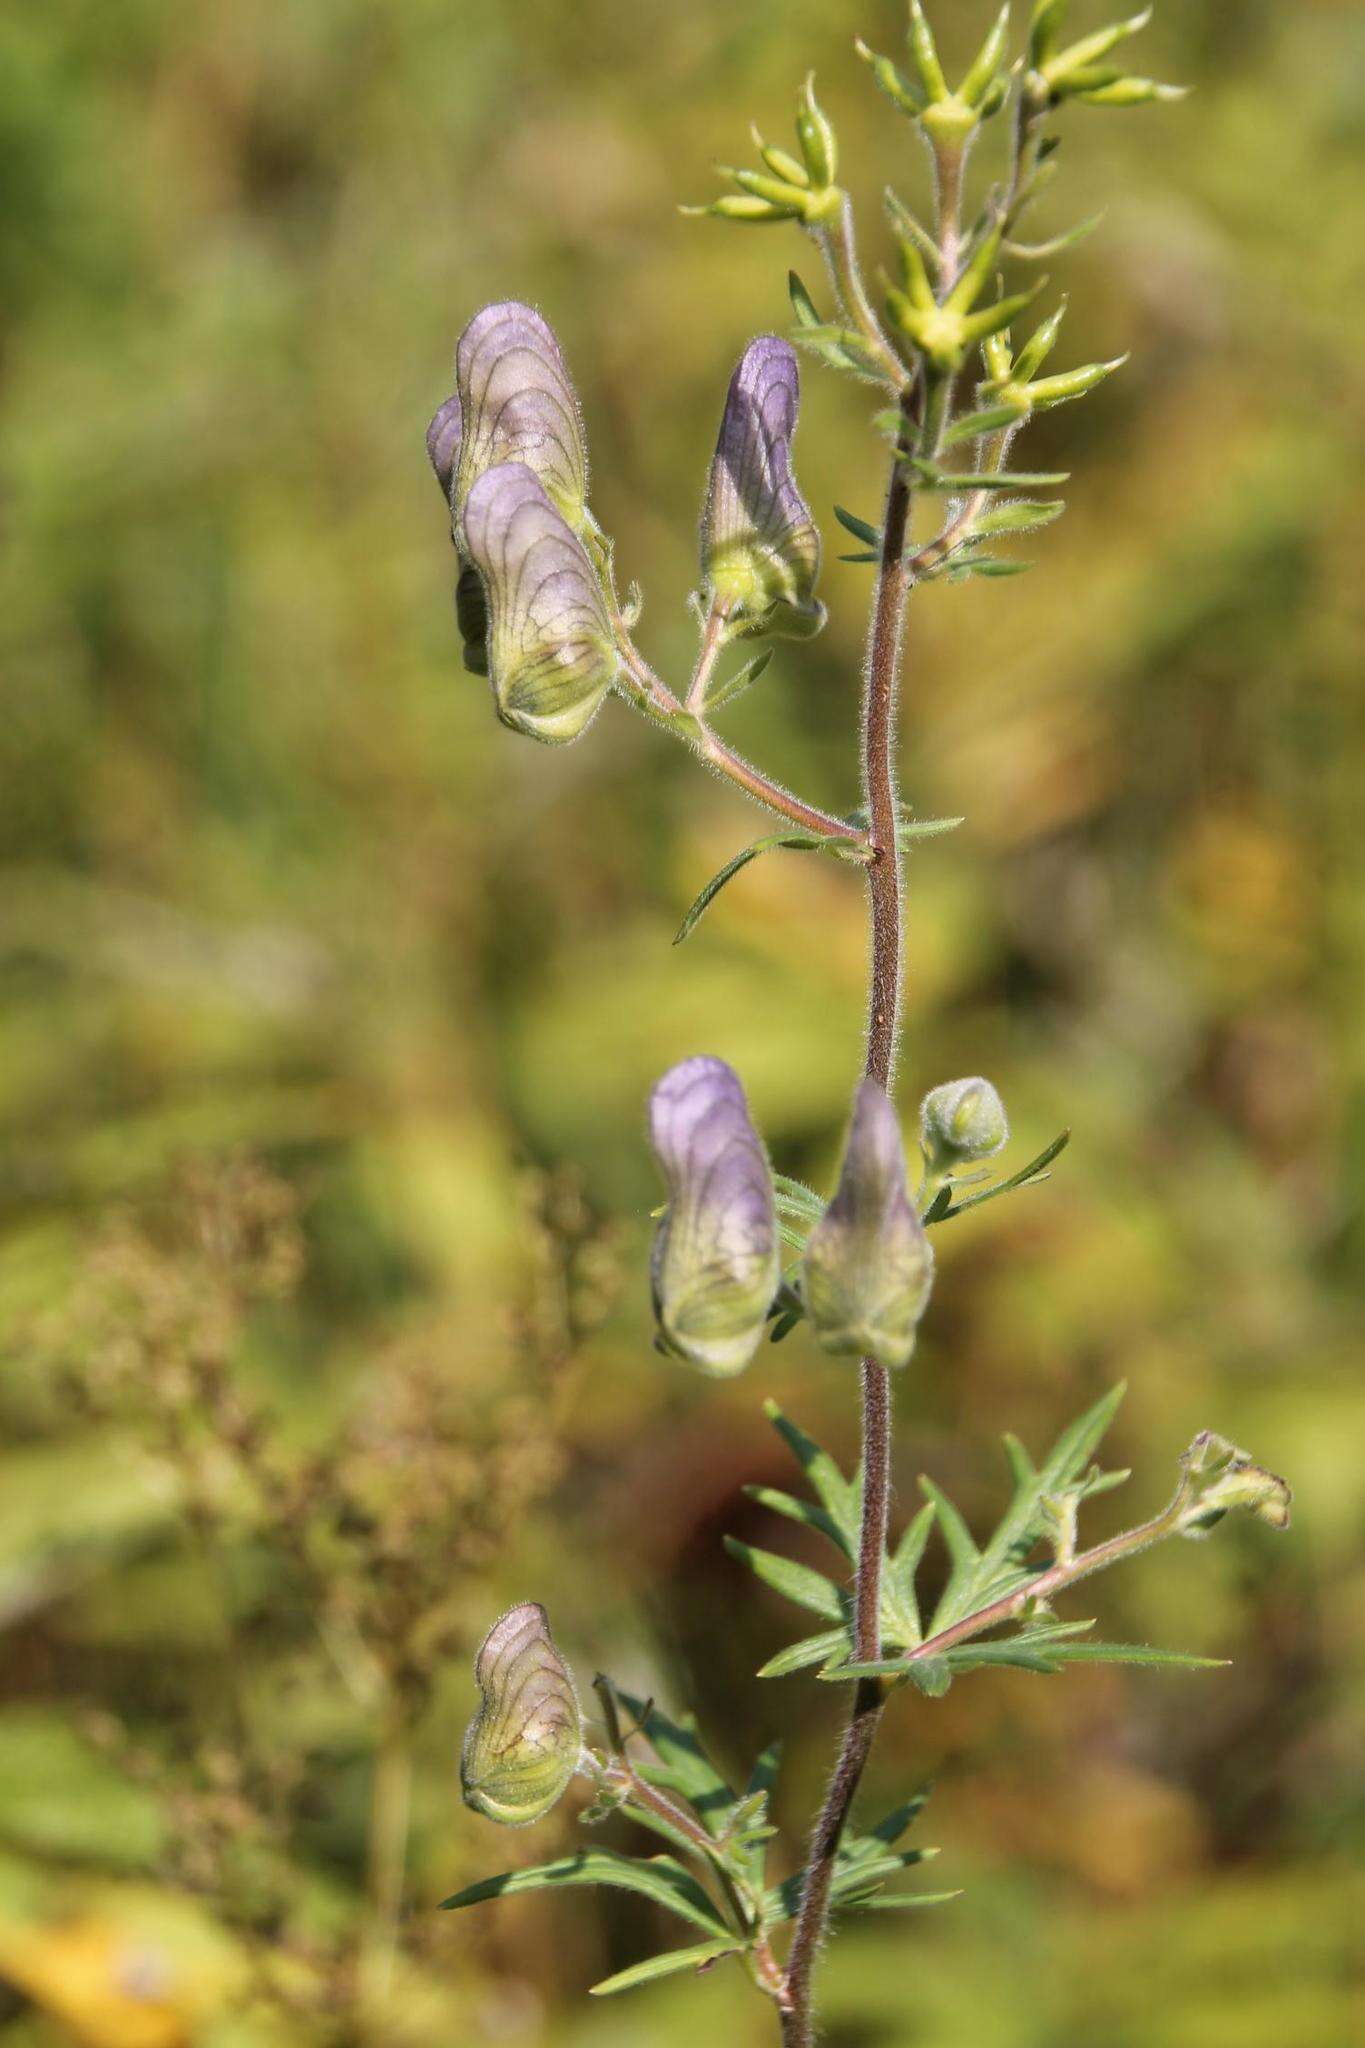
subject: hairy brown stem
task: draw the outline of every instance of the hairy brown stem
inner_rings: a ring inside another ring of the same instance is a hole
[[[865,677],[862,728],[864,790],[874,853],[868,871],[872,956],[865,1073],[886,1087],[893,1071],[900,1006],[902,934],[901,890],[894,763],[895,715],[906,599],[910,585],[906,548],[912,492],[906,456],[911,428],[909,395],[903,401],[906,425],[889,483]],[[850,1719],[812,1839],[786,1978],[787,2006],[781,2022],[784,2048],[809,2048],[813,2040],[812,1974],[829,1915],[831,1889],[839,1846],[874,1740],[885,1696],[880,1680],[870,1678],[856,1683]],[[873,1662],[880,1656],[881,1574],[886,1542],[890,1487],[891,1397],[889,1372],[870,1358],[862,1362],[864,1491],[855,1605],[855,1646],[859,1659]]]

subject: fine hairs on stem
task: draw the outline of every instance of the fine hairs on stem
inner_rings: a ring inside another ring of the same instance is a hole
[[[834,1915],[951,1897],[886,1889],[931,1852],[897,1847],[923,1803],[912,1799],[865,1831],[853,1811],[882,1717],[906,1685],[935,1698],[967,1673],[1002,1665],[1040,1673],[1100,1661],[1192,1668],[1206,1661],[1150,1646],[1094,1641],[1090,1622],[1058,1619],[1051,1602],[1074,1584],[1165,1539],[1202,1536],[1238,1508],[1279,1529],[1289,1523],[1289,1487],[1232,1443],[1205,1431],[1181,1455],[1176,1493],[1163,1513],[1086,1550],[1078,1545],[1083,1504],[1127,1478],[1094,1462],[1123,1390],[1104,1395],[1038,1460],[1007,1436],[1012,1494],[995,1532],[978,1540],[948,1497],[926,1477],[924,1505],[897,1537],[890,1528],[894,1379],[908,1373],[935,1278],[931,1233],[954,1216],[1045,1180],[1069,1133],[1005,1178],[992,1178],[1011,1133],[1000,1093],[979,1074],[930,1087],[908,1144],[894,1097],[904,960],[903,855],[912,844],[962,822],[909,816],[896,790],[897,717],[908,603],[919,586],[1012,574],[1027,566],[997,549],[1059,516],[1058,476],[1010,469],[1011,450],[1035,413],[1085,397],[1121,365],[1109,361],[1047,373],[1066,307],[1020,325],[1045,283],[1027,278],[1038,254],[1015,236],[1052,169],[1052,119],[1072,108],[1133,107],[1179,95],[1110,61],[1142,19],[1065,40],[1066,0],[1034,0],[1021,50],[1002,8],[956,89],[949,85],[921,0],[909,0],[908,67],[857,44],[876,81],[929,146],[928,218],[887,193],[894,268],[875,291],[862,268],[852,199],[839,182],[839,143],[808,76],[797,100],[795,153],[755,135],[758,166],[726,171],[730,191],[692,212],[739,224],[804,230],[823,259],[830,304],[822,311],[797,272],[788,280],[797,346],[875,394],[874,426],[889,448],[881,518],[836,512],[873,572],[860,717],[861,808],[845,817],[783,787],[719,738],[717,717],[768,671],[772,642],[819,633],[821,538],[793,468],[801,380],[792,343],[770,334],[750,343],[730,379],[703,507],[697,661],[681,685],[666,683],[635,644],[639,597],[619,598],[612,545],[587,509],[582,419],[557,340],[539,313],[513,301],[482,308],[459,340],[453,392],[431,422],[427,446],[449,508],[468,668],[489,678],[497,714],[512,730],[554,745],[578,740],[610,697],[621,699],[782,822],[704,886],[677,936],[687,939],[733,874],[776,847],[864,869],[871,940],[866,1039],[837,1185],[827,1197],[775,1172],[735,1070],[703,1052],[662,1074],[649,1099],[649,1133],[665,1189],[651,1265],[656,1350],[709,1376],[728,1377],[801,1326],[861,1399],[862,1458],[855,1480],[771,1402],[768,1415],[802,1470],[806,1496],[753,1488],[763,1505],[824,1535],[838,1555],[830,1573],[729,1539],[731,1552],[820,1624],[766,1665],[763,1678],[804,1670],[848,1691],[848,1717],[802,1863],[786,1872],[768,1810],[778,1759],[767,1750],[739,1792],[714,1765],[698,1730],[597,1676],[600,1731],[590,1723],[542,1606],[526,1599],[493,1623],[475,1662],[478,1706],[465,1738],[461,1778],[467,1803],[492,1821],[528,1826],[549,1813],[580,1774],[593,1786],[588,1824],[623,1811],[664,1839],[669,1854],[642,1860],[599,1845],[470,1885],[445,1903],[457,1909],[523,1890],[593,1884],[637,1891],[673,1913],[687,1939],[593,1987],[602,1996],[733,1959],[772,2006],[784,2048],[810,2048],[816,2037],[816,1964]],[[922,1610],[915,1576],[932,1532],[947,1550],[951,1571],[932,1611]],[[977,191],[973,150],[994,133],[1004,144]],[[937,531],[914,540],[919,501],[943,508]]]

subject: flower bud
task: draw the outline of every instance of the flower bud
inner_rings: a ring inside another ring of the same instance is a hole
[[[921,1107],[921,1142],[932,1171],[946,1172],[993,1157],[1003,1149],[1009,1138],[1009,1127],[1003,1103],[994,1085],[979,1076],[941,1085],[926,1095]]]
[[[836,1355],[870,1356],[886,1367],[906,1366],[914,1350],[918,1324],[928,1302],[933,1280],[933,1256],[924,1228],[908,1194],[905,1159],[898,1119],[883,1089],[869,1078],[858,1089],[837,1192],[808,1239],[802,1271],[802,1297],[819,1343]]]
[[[780,1277],[774,1193],[766,1152],[752,1123],[739,1076],[722,1060],[704,1055],[677,1064],[655,1086],[649,1107],[651,1141],[669,1189],[669,1202],[655,1239],[651,1270],[654,1308],[662,1347],[713,1376],[732,1376],[748,1364],[761,1338]]]
[[[478,1653],[474,1671],[481,1695],[480,1707],[466,1733],[460,1762],[463,1799],[474,1810],[503,1825],[526,1826],[538,1820],[558,1802],[576,1772],[582,1749],[581,1713],[571,1674],[554,1646],[544,1607],[529,1601],[511,1609],[491,1628]]]
[[[462,440],[462,409],[458,393],[453,393],[438,409],[427,428],[426,445],[429,459],[444,495],[449,500]]]
[[[796,117],[796,131],[809,181],[819,191],[833,186],[837,175],[838,155],[836,134],[830,121],[816,101],[814,93],[814,72],[806,78]]]
[[[478,478],[497,465],[523,463],[538,480],[561,515],[576,530],[583,525],[587,486],[587,458],[578,403],[557,341],[550,327],[532,307],[516,302],[499,302],[484,307],[467,325],[456,350],[456,377],[463,429],[452,489],[457,539],[461,536],[467,500]]]
[[[725,608],[728,617],[766,626],[787,624],[784,613],[819,619],[821,611],[813,596],[821,557],[820,536],[791,469],[791,448],[799,407],[799,373],[795,353],[785,340],[763,335],[748,346],[730,382],[700,530],[702,577],[708,597]]]
[[[1179,1533],[1193,1537],[1203,1536],[1229,1512],[1244,1508],[1277,1531],[1289,1527],[1293,1492],[1285,1480],[1254,1463],[1249,1454],[1213,1432],[1200,1432],[1183,1457],[1185,1503],[1180,1514]]]
[[[464,506],[464,535],[469,556],[480,575],[489,615],[488,664],[499,716],[511,727],[546,743],[567,743],[582,735],[615,680],[618,659],[600,585],[585,549],[552,502],[535,473],[518,461],[488,469],[473,482]]]

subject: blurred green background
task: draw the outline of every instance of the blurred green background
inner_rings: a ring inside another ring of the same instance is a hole
[[[787,855],[750,869],[683,950],[668,941],[704,878],[762,826],[734,795],[618,706],[564,754],[513,739],[458,661],[446,526],[421,444],[462,324],[484,298],[532,297],[558,329],[585,403],[598,514],[648,598],[641,638],[665,675],[685,671],[697,509],[726,377],[753,332],[786,324],[785,268],[819,269],[791,229],[752,236],[678,218],[758,122],[783,135],[799,78],[815,66],[879,257],[879,184],[919,191],[923,165],[849,47],[899,39],[892,0],[409,0],[55,1],[0,11],[0,644],[3,654],[0,934],[0,2045],[461,2042],[571,2048],[770,2039],[769,2013],[730,1969],[598,2007],[584,1988],[671,1937],[639,1907],[592,1894],[438,1915],[449,1890],[573,1840],[564,1810],[528,1836],[499,1834],[460,1808],[454,1773],[472,1646],[503,1604],[541,1597],[572,1664],[688,1704],[735,1770],[775,1731],[790,1745],[778,1812],[797,1854],[841,1706],[815,1681],[752,1678],[798,1619],[723,1555],[722,1532],[775,1540],[740,1485],[785,1471],[759,1409],[769,1392],[846,1455],[855,1443],[854,1382],[798,1337],[721,1390],[662,1363],[648,1349],[646,1088],[672,1058],[708,1048],[740,1067],[780,1169],[826,1178],[858,1061],[867,956],[856,877]],[[824,1976],[829,2048],[1336,2048],[1361,2037],[1363,1245],[1360,494],[1365,11],[1350,0],[1173,0],[1141,47],[1143,66],[1198,86],[1182,107],[1069,115],[1050,230],[1103,206],[1105,229],[1055,268],[1073,301],[1060,364],[1134,351],[1124,376],[1032,431],[1028,465],[1071,469],[1070,510],[1027,579],[921,593],[909,634],[901,758],[907,799],[969,823],[912,858],[903,1104],[953,1074],[989,1072],[1011,1105],[1019,1164],[1065,1124],[1077,1135],[1051,1185],[942,1233],[940,1286],[897,1424],[899,1502],[928,1469],[982,1522],[1002,1499],[1001,1428],[1036,1448],[1115,1377],[1132,1383],[1112,1449],[1135,1477],[1095,1509],[1097,1534],[1164,1502],[1191,1434],[1218,1428],[1295,1482],[1293,1534],[1244,1527],[1149,1557],[1070,1604],[1116,1635],[1234,1658],[1217,1674],[983,1674],[890,1714],[869,1798],[936,1779],[927,1831],[954,1905],[843,1934]],[[868,571],[828,564],[826,636],[780,656],[727,723],[737,744],[828,805],[856,800],[851,739]],[[830,543],[834,499],[871,513],[881,490],[868,393],[809,367],[798,468]],[[945,47],[964,57],[989,9],[938,0]]]

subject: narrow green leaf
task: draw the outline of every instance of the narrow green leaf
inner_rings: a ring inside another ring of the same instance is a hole
[[[1057,487],[1069,481],[1071,473],[985,471],[964,473],[943,471],[937,465],[918,458],[912,458],[913,465],[919,473],[922,489],[945,492],[961,497],[970,496],[978,492],[1049,489]]]
[[[943,436],[944,446],[953,446],[976,440],[1019,424],[1020,413],[1017,407],[1001,406],[981,410],[965,415],[953,424]]]
[[[842,553],[836,558],[842,563],[856,565],[861,565],[875,563],[880,560],[880,552],[871,550]]]
[[[825,1204],[815,1192],[803,1183],[782,1175],[773,1174],[773,1185],[780,1206],[784,1204],[796,1212],[816,1221],[824,1212]]]
[[[619,1700],[639,1723],[657,1761],[637,1763],[642,1775],[662,1788],[680,1793],[714,1832],[718,1832],[734,1799],[733,1791],[705,1751],[694,1721],[689,1715],[674,1721],[651,1703],[618,1689]]]
[[[782,1739],[777,1738],[767,1745],[757,1758],[746,1787],[746,1797],[761,1793],[770,1795],[776,1786],[780,1769],[783,1747]]]
[[[798,322],[805,328],[819,328],[824,324],[804,283],[795,271],[791,270],[788,277],[788,286],[791,303]]]
[[[882,540],[882,530],[836,503],[834,509],[836,519],[852,536],[873,548],[879,548]]]
[[[882,1892],[852,1908],[846,1906],[841,1910],[874,1911],[888,1911],[912,1909],[943,1904],[963,1896],[962,1888],[954,1890],[931,1894],[903,1893],[890,1893]]]
[[[817,1530],[828,1538],[851,1562],[855,1554],[854,1546],[826,1510],[817,1505],[763,1485],[749,1484],[742,1489],[753,1500],[788,1519]]]
[[[773,850],[820,851],[837,846],[856,846],[859,842],[851,833],[848,839],[834,840],[810,833],[798,831],[769,835],[754,842],[734,857],[710,880],[691,906],[673,941],[675,945],[683,942],[692,932],[711,903],[724,887],[747,865],[765,853]]]
[[[1109,1390],[1058,1438],[1044,1462],[1039,1475],[1039,1493],[1054,1492],[1078,1478],[1108,1431],[1128,1389],[1125,1380]]]
[[[773,1678],[785,1676],[822,1662],[847,1647],[847,1632],[841,1628],[810,1637],[789,1646],[769,1660],[756,1674],[760,1678]]]
[[[934,1503],[929,1500],[918,1512],[906,1528],[890,1561],[890,1574],[896,1593],[909,1618],[913,1620],[915,1641],[919,1641],[922,1635],[922,1624],[915,1584],[916,1577],[937,1513]]]
[[[797,1604],[829,1620],[840,1620],[844,1611],[844,1604],[836,1587],[827,1577],[811,1568],[776,1554],[756,1548],[728,1535],[723,1540],[729,1554],[748,1566],[761,1581]]]
[[[927,1477],[921,1476],[920,1487],[936,1511],[940,1527],[951,1561],[955,1568],[964,1569],[971,1567],[979,1560],[980,1552],[963,1517],[948,1497]]]
[[[1036,530],[1055,522],[1065,511],[1065,501],[1055,500],[1019,499],[984,514],[974,522],[974,533],[987,538]]]
[[[821,1502],[846,1533],[857,1534],[859,1509],[857,1489],[843,1474],[833,1457],[786,1416],[775,1401],[770,1399],[764,1402],[764,1413],[786,1443]]]
[[[892,1810],[871,1830],[867,1839],[890,1846],[898,1842],[923,1811],[929,1799],[929,1788],[926,1787]]]
[[[714,1906],[695,1878],[672,1857],[662,1856],[646,1860],[629,1858],[607,1849],[583,1849],[571,1858],[508,1873],[473,1884],[442,1902],[443,1909],[456,1910],[496,1898],[542,1889],[555,1889],[599,1885],[636,1892],[669,1909],[713,1936],[732,1938]]]
[[[713,716],[733,703],[758,681],[771,662],[775,650],[768,648],[757,655],[731,677],[715,682],[705,695],[702,708],[706,716]]]
[[[936,1201],[924,1218],[925,1222],[946,1220],[1045,1177],[1045,1170],[1070,1143],[1071,1131],[1066,1130],[1032,1161],[1016,1174],[984,1191],[940,1210]]]
[[[989,556],[972,556],[949,568],[945,580],[954,583],[965,581],[975,577],[994,580],[1010,578],[1027,573],[1035,566],[1032,562]]]
[[[944,836],[965,824],[965,816],[920,820],[907,818],[901,820],[896,827],[897,846],[906,847],[912,845],[919,840]]]
[[[660,1978],[699,1968],[722,1957],[742,1952],[743,1945],[731,1939],[721,1939],[652,1957],[590,1987],[589,1995],[602,1997],[615,1995]]]
[[[1112,1643],[1101,1641],[1085,1641],[1061,1645],[1055,1653],[1064,1663],[1112,1663],[1139,1667],[1196,1670],[1229,1667],[1233,1660],[1207,1657],[1144,1645]]]

